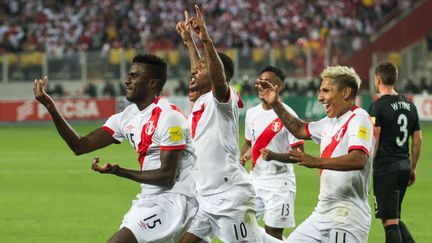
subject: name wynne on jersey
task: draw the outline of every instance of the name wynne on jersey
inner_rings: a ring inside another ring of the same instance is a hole
[[[405,109],[409,111],[411,111],[411,107],[409,103],[402,101],[397,101],[399,102],[395,102],[391,104],[392,107],[395,111],[401,109]]]

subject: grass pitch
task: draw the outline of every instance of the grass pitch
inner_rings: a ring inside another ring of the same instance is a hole
[[[0,242],[33,242],[105,242],[118,228],[124,215],[131,206],[131,201],[140,190],[138,183],[111,175],[103,175],[90,170],[92,158],[97,155],[101,156],[102,162],[116,162],[127,168],[138,169],[137,157],[132,148],[126,143],[115,145],[83,156],[75,156],[59,136],[53,124],[49,123],[41,125],[26,125],[0,126]],[[408,189],[404,202],[402,218],[409,227],[417,242],[430,242],[430,233],[432,213],[428,206],[432,200],[430,189],[432,185],[432,178],[429,174],[432,169],[432,164],[428,162],[432,156],[431,146],[432,124],[425,122],[422,126],[423,134],[423,149],[417,171],[417,183]],[[297,166],[296,170],[297,180],[297,192],[295,206],[296,223],[300,224],[312,211],[316,204],[319,188],[319,171]],[[373,219],[369,239],[371,243],[384,242],[383,229],[379,220]],[[79,124],[73,125],[82,136],[102,124]],[[318,145],[308,141],[305,148],[310,153],[318,157]],[[289,234],[293,229],[286,229],[285,235]]]

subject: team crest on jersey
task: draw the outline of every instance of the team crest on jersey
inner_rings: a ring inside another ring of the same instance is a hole
[[[148,135],[154,134],[152,133],[154,132],[156,127],[154,125],[154,121],[150,121],[146,124],[145,133]]]
[[[342,136],[344,133],[345,128],[343,126],[339,131],[335,139],[339,142],[342,138]]]
[[[132,131],[135,127],[133,126],[135,125],[129,124],[125,126],[125,132],[128,133],[132,132]]]
[[[274,122],[272,125],[272,130],[275,132],[277,132],[281,130],[282,126],[281,122]]]

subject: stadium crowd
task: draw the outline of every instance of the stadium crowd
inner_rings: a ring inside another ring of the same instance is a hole
[[[95,1],[67,0],[60,1],[13,0],[0,2],[0,53],[9,52],[39,50],[58,55],[80,49],[100,50],[112,47],[132,47],[147,51],[175,48],[181,41],[175,32],[175,25],[181,16],[177,13],[179,9],[185,9],[194,1],[182,0],[158,1],[117,1],[111,0]],[[224,0],[212,1],[197,1],[201,5],[208,22],[213,24],[208,30],[214,34],[214,40],[217,48],[232,47],[276,47],[297,43],[301,44],[309,40],[323,40],[329,35],[337,41],[338,37],[352,37],[350,47],[355,50],[360,48],[365,37],[370,36],[374,31],[373,26],[383,16],[395,9],[406,9],[414,0],[386,0],[382,1],[364,0],[343,0],[329,1],[319,0],[312,4],[304,0],[291,1],[288,6],[284,0],[269,1]]]

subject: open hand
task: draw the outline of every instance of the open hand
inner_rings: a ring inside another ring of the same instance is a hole
[[[48,77],[46,76],[45,75],[43,79],[35,79],[34,81],[34,85],[33,90],[35,97],[35,99],[45,106],[47,106],[54,103],[52,99],[45,91],[45,89],[48,83]]]
[[[99,166],[98,164],[100,161],[100,157],[95,157],[93,160],[92,167],[91,165],[92,170],[97,171],[104,174],[107,173],[111,174],[115,174],[117,171],[119,167],[119,165],[118,164],[106,163],[103,166]]]
[[[414,169],[412,169],[410,175],[410,180],[409,178],[408,186],[410,186],[414,184],[416,180],[416,170]]]
[[[268,148],[264,148],[260,150],[262,158],[267,161],[274,160],[275,158],[275,153],[270,150],[266,149]]]
[[[289,159],[298,162],[298,165],[301,165],[310,168],[319,168],[320,165],[319,160],[320,159],[311,156],[305,153],[301,150],[299,149],[295,149],[297,150],[290,150],[288,151]]]
[[[261,97],[263,98],[266,103],[271,105],[275,103],[278,99],[278,93],[277,86],[271,84],[269,81],[265,80],[258,80],[255,86],[258,90],[259,92]]]

